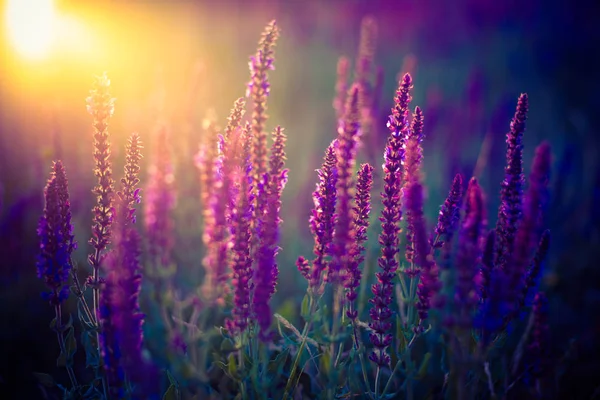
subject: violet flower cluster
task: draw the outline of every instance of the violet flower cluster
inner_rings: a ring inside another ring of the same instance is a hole
[[[408,106],[411,99],[410,92],[413,83],[410,75],[406,74],[401,81],[395,97],[395,104],[389,119],[388,126],[390,134],[384,156],[385,162],[383,166],[384,174],[384,188],[381,194],[383,206],[381,217],[382,226],[383,230],[379,238],[381,253],[378,263],[380,270],[376,275],[377,283],[372,286],[373,298],[369,300],[373,306],[370,311],[371,321],[369,325],[374,332],[370,335],[370,339],[375,349],[368,357],[379,366],[388,366],[390,358],[386,351],[391,342],[392,338],[389,332],[392,326],[389,320],[393,314],[390,305],[392,300],[393,282],[398,265],[396,257],[398,251],[398,238],[400,230],[399,224],[401,217],[400,199],[401,195],[401,168],[404,158],[404,138],[406,137]]]

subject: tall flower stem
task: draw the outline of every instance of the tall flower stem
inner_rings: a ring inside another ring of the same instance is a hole
[[[56,304],[55,309],[56,325],[55,327],[58,341],[61,353],[66,355],[66,347],[63,334],[62,319],[62,310],[60,304]],[[75,374],[71,365],[69,365],[69,361],[67,360],[65,367],[69,376],[69,378],[73,387],[77,387],[77,380]]]

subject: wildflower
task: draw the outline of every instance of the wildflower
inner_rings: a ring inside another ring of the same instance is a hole
[[[71,268],[70,257],[76,246],[72,230],[70,205],[67,179],[64,167],[61,161],[56,161],[53,165],[51,174],[44,191],[45,201],[45,207],[39,223],[37,232],[40,239],[40,253],[37,264],[37,277],[44,279],[46,285],[51,291],[43,294],[53,305],[58,306],[68,297],[69,289],[67,285]]]
[[[258,195],[265,195],[267,200],[267,207],[263,221],[260,227],[260,242],[257,254],[257,265],[254,277],[255,283],[255,290],[253,300],[253,310],[259,326],[261,339],[265,341],[270,339],[269,329],[272,321],[272,316],[269,301],[274,293],[278,277],[278,268],[276,262],[276,257],[278,250],[280,217],[281,195],[287,181],[288,170],[283,168],[286,157],[284,147],[286,138],[282,128],[278,126],[274,132],[274,142],[272,146],[268,173],[263,174],[263,178],[259,184]]]
[[[404,186],[403,191],[407,191],[408,187],[414,183],[420,181],[420,167],[422,159],[422,152],[421,143],[423,139],[423,116],[420,108],[416,106],[410,129],[407,130],[404,168]],[[411,264],[410,274],[416,274],[414,267],[414,223],[411,209],[406,210],[407,229],[406,238],[407,236],[406,251],[405,255],[407,262]],[[421,202],[421,210],[417,212],[422,215],[422,199]]]
[[[173,246],[173,222],[171,214],[176,201],[174,191],[174,177],[168,132],[165,126],[161,125],[158,132],[154,160],[149,172],[149,181],[146,189],[145,216],[144,222],[148,238],[148,249],[156,266],[168,267],[171,262],[171,254]]]
[[[416,306],[421,323],[418,329],[423,329],[422,322],[426,320],[428,316],[428,312],[431,307],[431,301],[441,289],[441,283],[438,276],[439,272],[431,254],[426,232],[425,223],[423,216],[423,190],[422,186],[416,178],[407,189],[406,195],[407,209],[411,215],[412,223],[415,257],[414,261],[420,268],[420,282],[417,288],[417,296],[418,300]]]
[[[545,230],[542,235],[539,242],[534,258],[529,267],[526,274],[523,289],[520,300],[520,307],[524,306],[526,302],[531,300],[530,296],[533,289],[535,289],[541,271],[542,265],[548,253],[550,240],[550,230]]]
[[[478,302],[478,293],[479,283],[477,282],[479,270],[478,265],[480,261],[480,249],[479,245],[483,222],[485,219],[485,215],[483,195],[482,191],[476,179],[471,177],[467,191],[466,215],[461,228],[456,265],[457,278],[455,295],[456,311],[457,315],[456,322],[459,328],[466,329],[470,328],[472,320],[471,316],[475,306]]]
[[[347,84],[349,76],[349,61],[347,57],[339,57],[337,65],[337,79],[335,89],[336,95],[334,99],[333,106],[336,112],[337,121],[341,121],[345,113],[345,108],[347,92],[348,91]]]
[[[463,190],[463,179],[460,174],[456,174],[453,180],[451,188],[447,197],[440,209],[437,224],[434,231],[435,236],[431,244],[433,249],[439,248],[443,248],[443,261],[440,266],[447,269],[449,265],[451,245],[460,217],[460,211],[462,202]]]
[[[200,181],[200,204],[202,211],[204,228],[202,237],[204,245],[208,248],[212,235],[213,220],[212,210],[210,206],[210,201],[213,190],[215,172],[216,146],[216,141],[219,129],[215,124],[214,117],[210,116],[204,120],[204,134],[197,154],[195,160],[196,167],[198,168]]]
[[[523,148],[522,141],[528,109],[528,98],[527,94],[521,94],[518,100],[515,114],[511,122],[509,131],[506,138],[507,148],[506,158],[507,164],[505,168],[505,177],[501,185],[501,203],[498,214],[498,220],[496,228],[496,238],[497,240],[495,265],[501,269],[505,268],[509,256],[512,252],[518,223],[521,217],[522,209],[522,189],[524,178],[523,174],[522,157]]]
[[[516,236],[514,250],[510,257],[506,267],[510,282],[510,296],[508,300],[514,309],[512,316],[518,311],[518,301],[524,286],[524,278],[529,264],[532,251],[536,241],[536,235],[539,230],[540,218],[540,209],[542,201],[545,195],[551,161],[550,146],[546,141],[537,147],[533,162],[525,204],[524,216]]]
[[[480,301],[484,303],[487,298],[490,287],[490,283],[492,272],[494,268],[495,237],[495,230],[490,230],[487,234],[482,257],[482,261],[480,271],[480,278],[479,276],[480,286],[479,291]]]
[[[370,335],[370,339],[375,348],[369,358],[379,366],[385,366],[389,364],[390,358],[386,351],[392,339],[389,333],[391,326],[389,320],[393,314],[390,308],[393,286],[392,281],[398,267],[396,256],[398,252],[398,236],[400,231],[399,222],[401,218],[400,200],[401,168],[404,157],[404,150],[403,145],[407,127],[407,117],[412,81],[410,75],[406,74],[400,82],[395,99],[395,105],[389,118],[388,127],[391,131],[385,153],[384,174],[384,187],[382,195],[383,208],[381,217],[382,229],[379,239],[382,254],[377,262],[381,270],[376,274],[378,283],[372,286],[373,298],[369,300],[373,306],[370,311],[371,321],[369,325],[374,332]]]
[[[233,238],[232,282],[234,287],[234,307],[232,311],[232,319],[229,323],[230,331],[243,333],[247,327],[250,314],[250,294],[253,286],[251,282],[253,271],[250,251],[251,237],[251,228],[250,224],[253,210],[251,149],[250,130],[247,126],[241,137],[243,145],[242,165],[243,169],[238,194],[236,208],[231,211],[231,234]]]
[[[308,276],[309,282],[309,286],[312,290],[316,290],[321,284],[321,278],[323,273],[326,269],[327,264],[326,257],[331,254],[332,239],[334,232],[334,227],[336,219],[337,183],[338,178],[337,167],[337,159],[336,150],[338,141],[334,140],[328,147],[324,159],[322,166],[317,172],[319,179],[316,190],[313,194],[314,206],[309,222],[315,241],[313,252],[315,256],[312,263],[312,268]]]
[[[345,283],[346,293],[346,298],[348,301],[347,317],[354,320],[358,315],[354,307],[354,303],[357,297],[356,289],[359,287],[361,278],[361,271],[359,267],[364,260],[365,243],[367,239],[367,231],[369,223],[369,216],[371,209],[371,196],[370,192],[372,187],[373,181],[372,173],[373,167],[368,164],[361,164],[358,174],[357,189],[355,203],[353,210],[353,222],[354,242],[351,247],[351,259],[348,263],[347,272],[347,278]]]
[[[267,134],[265,130],[265,123],[268,117],[266,113],[267,107],[267,101],[270,91],[270,84],[268,78],[268,71],[274,69],[274,48],[277,40],[280,34],[280,30],[274,19],[266,27],[258,44],[258,49],[255,55],[250,58],[249,64],[251,77],[246,94],[247,97],[251,97],[253,102],[252,124],[253,142],[253,161],[254,181],[259,182],[267,171],[268,156],[267,155]],[[261,198],[257,195],[256,215],[261,219],[265,205]]]
[[[548,316],[547,303],[547,298],[543,292],[538,292],[533,301],[533,326],[531,343],[528,348],[534,365],[533,371],[533,375],[538,378],[543,377],[551,365],[549,356],[547,352],[548,350],[550,332],[547,321]]]
[[[343,123],[338,129],[337,166],[337,218],[333,240],[333,257],[328,274],[328,280],[337,286],[342,280],[341,274],[347,269],[349,260],[348,256],[353,234],[352,229],[352,212],[351,205],[353,198],[353,181],[352,176],[355,163],[357,140],[359,133],[358,86],[354,85],[350,91]]]
[[[94,136],[94,158],[96,165],[95,174],[99,181],[93,192],[97,197],[97,203],[93,210],[94,220],[92,231],[93,235],[90,241],[95,250],[89,257],[89,261],[94,270],[93,284],[97,285],[99,281],[98,272],[101,261],[101,252],[106,249],[110,241],[111,226],[113,218],[113,183],[110,156],[111,152],[108,128],[108,123],[114,112],[114,98],[111,98],[109,91],[110,81],[104,73],[101,77],[97,77],[90,96],[87,100],[87,110],[93,116]]]

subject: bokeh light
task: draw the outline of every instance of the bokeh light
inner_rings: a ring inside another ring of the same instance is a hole
[[[14,48],[25,57],[37,59],[42,58],[48,54],[52,47],[56,37],[57,19],[53,0],[8,0],[6,6],[5,20],[11,44]]]

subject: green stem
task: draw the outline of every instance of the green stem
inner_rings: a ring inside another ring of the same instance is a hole
[[[378,364],[377,368],[375,380],[374,390],[375,398],[377,400],[379,399],[379,394],[380,376],[380,372],[381,370],[379,365]]]
[[[72,368],[69,364],[69,360],[67,359],[66,348],[63,335],[62,328],[62,321],[61,304],[56,304],[55,309],[56,325],[55,327],[58,341],[61,353],[62,355],[64,352],[66,364],[65,367],[69,376],[71,382],[73,388],[77,386],[77,381],[74,372]]]
[[[293,391],[295,388],[294,377],[298,367],[301,355],[306,345],[309,331],[312,324],[312,316],[315,310],[317,303],[310,295],[309,302],[309,321],[306,321],[301,335],[301,341],[300,346],[296,355],[293,362],[291,371],[285,388],[284,393],[283,399],[286,400],[292,390]]]

